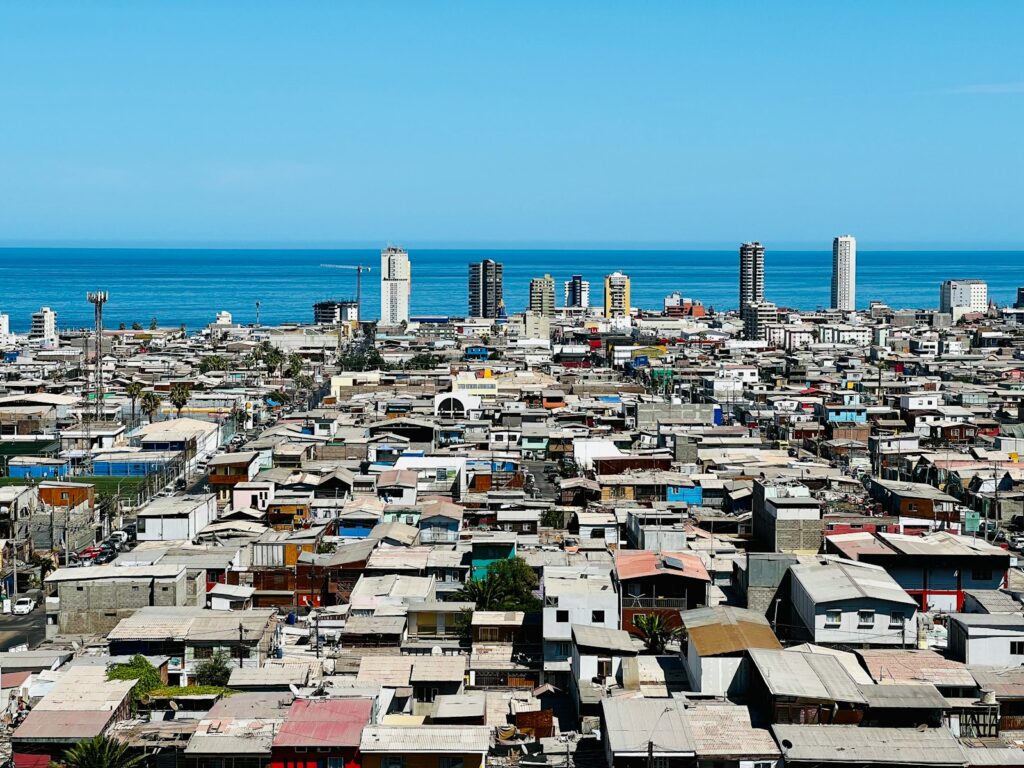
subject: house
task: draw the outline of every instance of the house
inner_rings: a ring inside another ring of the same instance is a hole
[[[464,511],[461,506],[448,502],[442,499],[429,499],[422,502],[418,523],[420,531],[420,541],[424,544],[451,544],[459,541],[459,532],[462,527]]]
[[[450,696],[462,694],[467,674],[467,657],[462,655],[447,656],[421,655],[414,659],[410,675],[410,683],[413,688],[412,715],[432,716],[435,710],[435,700],[439,695]]]
[[[472,602],[444,601],[409,602],[406,607],[407,629],[407,640],[402,649],[405,654],[431,653],[435,647],[440,647],[443,652],[459,652],[469,632],[466,616],[475,609]]]
[[[778,650],[782,647],[763,614],[750,610],[727,606],[692,609],[682,612],[680,618],[683,629],[682,654],[692,690],[714,696],[741,695],[749,686],[749,651],[756,648]]]
[[[543,575],[544,597],[543,620],[544,668],[548,680],[561,678],[563,689],[567,687],[572,651],[572,625],[583,624],[610,629],[619,629],[619,599],[609,574],[578,567],[544,567]]]
[[[198,766],[232,766],[239,768],[245,765],[267,765],[271,761],[274,736],[281,728],[291,706],[291,697],[282,697],[279,692],[238,692],[231,696],[220,698],[199,722],[184,751],[184,763]]]
[[[926,521],[931,527],[936,528],[960,523],[959,502],[953,497],[928,484],[902,481],[895,481],[872,477],[869,491],[872,499],[880,503],[884,513],[901,519],[906,524],[912,524],[916,521]]]
[[[287,768],[299,765],[335,766],[358,765],[358,753],[362,731],[373,719],[374,701],[367,698],[341,698],[337,699],[297,699],[292,701],[272,742],[270,768]]]
[[[387,504],[407,505],[415,505],[417,500],[418,474],[412,470],[385,470],[378,475],[376,484],[377,496]]]
[[[950,699],[977,698],[978,688],[973,676],[964,664],[955,660],[946,658],[933,650],[862,648],[854,651],[874,682],[880,684],[910,684],[931,683],[944,696]]]
[[[623,630],[575,624],[571,628],[572,650],[570,682],[576,699],[577,710],[580,715],[597,714],[599,702],[606,696],[606,691],[613,687],[621,687],[623,659],[636,657],[642,646]]]
[[[856,644],[905,646],[915,644],[917,639],[917,604],[881,566],[823,556],[819,561],[790,566],[790,594],[793,607],[810,642],[821,644]]]
[[[55,586],[59,603],[58,624],[61,634],[106,634],[120,622],[151,606],[187,609],[189,589],[186,565],[180,564],[159,564],[124,567],[112,565],[93,566],[88,568],[59,568],[46,576],[45,584]],[[191,594],[205,594],[205,576],[198,576]]]
[[[379,725],[368,725],[363,730],[360,742],[361,768],[459,768],[485,768],[487,764],[486,758],[490,748],[491,728],[486,726],[421,725],[414,727]]]
[[[276,610],[259,608],[237,612],[212,611],[204,608],[154,606],[140,609],[121,621],[107,634],[112,655],[165,655],[172,658],[168,673],[182,685],[187,685],[197,665],[221,651],[241,667],[260,668],[280,644]]]
[[[706,605],[710,577],[698,554],[683,552],[655,552],[647,550],[620,550],[615,553],[613,577],[619,599],[621,628],[633,634],[638,632],[633,619],[638,614],[657,612],[664,615],[669,626],[679,626],[679,611]]]
[[[948,651],[952,658],[973,666],[1006,667],[1024,665],[1024,614],[970,614],[962,613],[949,615],[948,632]]]
[[[32,708],[11,735],[12,762],[15,768],[41,768],[60,758],[66,749],[81,741],[102,735],[112,724],[131,717],[131,693],[137,680],[108,680],[105,666],[72,666],[61,673],[55,683]]]
[[[719,768],[774,768],[778,763],[780,751],[768,730],[752,727],[747,707],[724,704],[703,706],[675,699],[653,699],[618,697],[601,700],[600,729],[605,764],[619,768],[649,768],[653,766],[668,768],[685,768],[689,766],[715,766]]]
[[[772,732],[782,751],[782,757],[787,768],[852,768],[901,766],[899,768],[961,768],[970,764],[964,750],[947,728],[910,729],[906,728],[859,728],[854,725],[778,724],[772,726]]]
[[[603,541],[605,545],[611,549],[617,548],[619,543],[618,536],[618,522],[613,512],[581,512],[576,513],[575,525],[571,525],[570,530],[575,529],[581,539]]]
[[[156,497],[137,511],[137,541],[187,541],[192,539],[204,528],[216,518],[216,497],[212,494],[197,496]]]
[[[475,531],[471,543],[471,568],[470,575],[474,582],[486,578],[490,567],[497,561],[514,559],[516,556],[518,537],[515,533]]]
[[[763,481],[755,480],[753,488],[753,534],[760,548],[769,552],[804,554],[815,554],[820,548],[824,529],[820,501],[811,497],[810,490],[804,483],[793,480]]]
[[[252,482],[260,472],[260,454],[256,451],[218,454],[208,461],[208,476],[207,481],[212,491],[216,494],[218,502],[222,505],[226,505],[231,501],[233,487],[239,484]]]
[[[855,724],[860,722],[867,707],[867,701],[854,680],[835,656],[783,650],[753,649],[749,652],[753,667],[750,688],[751,709],[755,716],[754,721],[764,723]]]
[[[969,537],[937,532],[921,536],[877,532],[844,534],[827,537],[825,544],[825,553],[834,553],[848,559],[882,566],[917,603],[920,610],[962,611],[966,589],[996,589],[1005,586],[1011,557],[1005,550]]]
[[[254,587],[217,583],[210,587],[206,595],[209,602],[209,607],[213,610],[238,611],[252,609],[252,597],[255,591]]]

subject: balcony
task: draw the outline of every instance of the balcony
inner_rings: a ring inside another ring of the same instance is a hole
[[[687,598],[649,597],[637,597],[626,595],[623,599],[623,608],[673,609],[687,609]]]

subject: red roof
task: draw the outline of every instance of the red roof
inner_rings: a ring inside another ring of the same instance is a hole
[[[19,671],[0,674],[0,688],[4,689],[17,687],[22,685],[31,675],[32,671]]]
[[[371,699],[354,698],[319,700],[298,699],[293,702],[281,727],[273,742],[273,747],[349,747],[358,748],[363,727],[369,723],[373,704]]]
[[[615,558],[616,573],[619,579],[623,580],[662,575],[678,576],[710,582],[710,577],[699,556],[691,552],[664,552],[658,553],[647,550],[627,550],[617,552]]]

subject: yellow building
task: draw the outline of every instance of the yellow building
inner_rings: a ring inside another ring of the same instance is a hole
[[[606,276],[604,286],[604,314],[606,318],[628,317],[631,311],[630,294],[630,277],[617,271]]]

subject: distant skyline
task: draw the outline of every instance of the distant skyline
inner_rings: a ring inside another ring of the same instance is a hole
[[[1024,120],[1024,61],[1018,51],[1024,4],[1012,2],[936,3],[690,2],[441,3],[241,2],[75,2],[0,4],[0,246],[296,247],[515,248],[737,248],[742,241],[760,240],[768,249],[828,250],[835,235],[853,233],[861,253],[886,249],[1014,249],[1024,247],[1017,181],[1024,163],[1018,127]]]

